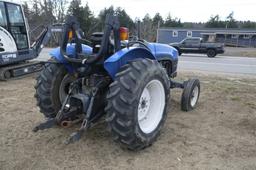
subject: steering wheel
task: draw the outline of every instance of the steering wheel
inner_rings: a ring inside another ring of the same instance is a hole
[[[151,51],[150,48],[144,43],[148,43],[144,40],[140,40],[136,41],[132,41],[128,42],[127,46],[128,48],[133,45],[138,44],[142,46],[148,50]]]

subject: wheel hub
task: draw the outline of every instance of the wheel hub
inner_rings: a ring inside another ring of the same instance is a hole
[[[197,85],[193,90],[191,96],[190,102],[192,107],[194,107],[195,106],[198,99],[199,93],[199,89]]]
[[[146,89],[144,89],[139,103],[139,112],[142,114],[139,114],[139,121],[143,121],[142,120],[147,118],[147,114],[149,109],[150,103],[150,95],[148,90]]]
[[[141,130],[145,133],[150,133],[155,130],[162,119],[163,114],[165,105],[165,93],[164,88],[162,84],[159,80],[151,80],[145,87],[141,95],[138,107],[138,122]]]
[[[64,101],[68,93],[70,84],[75,80],[75,77],[72,75],[69,74],[65,75],[60,85],[59,92],[59,96],[61,103]]]

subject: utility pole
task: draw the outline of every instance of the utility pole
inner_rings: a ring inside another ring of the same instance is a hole
[[[157,29],[156,42],[158,42],[159,31],[160,25],[160,21],[158,21]]]
[[[226,27],[225,25],[226,31],[225,36],[224,45],[226,46],[227,33],[227,28],[228,26],[226,21]]]
[[[140,41],[141,37],[141,22],[142,21],[138,20],[138,38]]]

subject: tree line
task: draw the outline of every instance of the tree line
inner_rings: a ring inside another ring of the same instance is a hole
[[[121,25],[129,28],[130,32],[135,33],[137,26],[138,19],[133,20],[125,10],[119,7],[115,8],[112,6],[108,8],[105,8],[100,11],[98,16],[94,15],[88,4],[82,5],[81,0],[32,0],[23,2],[23,9],[31,29],[43,24],[44,25],[61,22],[64,22],[67,15],[72,15],[76,17],[80,23],[82,29],[85,33],[85,34],[88,39],[92,32],[98,31],[102,31],[104,24],[105,18],[107,13],[115,13],[118,17]],[[209,20],[205,23],[191,23],[181,22],[181,18],[173,17],[169,14],[165,19],[158,12],[152,17],[147,13],[141,21],[141,36],[145,39],[151,41],[156,41],[156,33],[158,27],[176,27],[191,28],[195,27],[206,28],[245,28],[256,29],[256,22],[246,21],[239,21],[235,20],[233,11],[226,18],[225,20],[221,20],[219,15],[211,16]]]

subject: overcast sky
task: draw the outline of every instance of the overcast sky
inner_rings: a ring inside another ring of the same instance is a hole
[[[86,1],[96,16],[99,12],[99,11],[105,7],[108,7],[112,5],[115,7],[119,6],[125,9],[130,16],[134,19],[137,17],[142,18],[148,13],[153,17],[155,13],[159,12],[164,18],[170,13],[173,17],[181,18],[182,22],[187,22],[191,21],[196,22],[205,22],[211,17],[209,16],[219,14],[223,20],[230,12],[234,11],[234,15],[235,19],[240,20],[247,20],[256,21],[256,0],[86,0],[82,0],[85,5]]]
[[[137,17],[142,19],[148,12],[152,18],[158,11],[165,19],[169,13],[174,17],[180,18],[184,22],[205,22],[213,15],[220,14],[221,19],[225,19],[230,12],[234,11],[234,15],[235,19],[240,20],[246,21],[247,20],[256,21],[256,0],[81,0],[84,5],[88,2],[89,6],[95,15],[98,15],[99,11],[104,8],[112,5],[115,7],[120,7],[124,8],[129,15],[134,19]],[[13,0],[18,2],[23,0]]]

